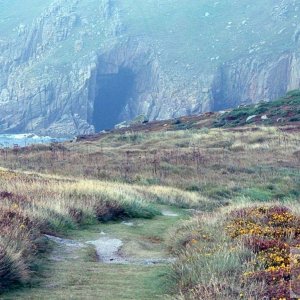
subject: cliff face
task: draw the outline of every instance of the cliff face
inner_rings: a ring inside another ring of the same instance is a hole
[[[241,104],[245,104],[254,103],[260,100],[270,101],[280,97],[290,90],[297,89],[300,87],[300,58],[298,53],[292,52],[288,53],[284,53],[280,56],[263,58],[259,57],[254,57],[242,59],[237,61],[224,64],[217,71],[212,87],[212,92],[213,110],[220,110],[235,107]]]
[[[84,18],[77,14],[75,8],[79,1],[66,0],[53,2],[49,8],[28,27],[24,25],[19,25],[22,30],[18,31],[17,36],[3,42],[1,46],[0,85],[2,89],[0,96],[0,131],[5,132],[35,132],[45,134],[51,134],[66,135],[80,133],[88,133],[93,131],[93,126],[87,122],[91,109],[89,99],[89,87],[92,73],[96,66],[97,56],[95,52],[98,47],[93,47],[80,56],[84,42],[88,43],[90,38],[94,33],[91,29],[94,25]],[[118,23],[112,15],[110,19],[109,1],[103,1],[97,8],[97,13],[102,22],[109,20],[109,24],[104,28],[102,34],[106,37],[114,36],[118,28]]]
[[[296,49],[299,42],[299,30],[296,23],[292,26],[292,31],[286,33],[289,44],[287,48],[269,52],[268,41],[261,41],[258,47],[251,42],[242,44],[248,50],[229,56],[224,50],[224,57],[211,52],[204,40],[199,40],[200,45],[183,45],[180,41],[179,28],[174,32],[169,23],[160,29],[146,20],[147,34],[142,35],[134,30],[140,27],[139,18],[132,9],[136,7],[129,1],[94,0],[90,1],[66,0],[44,1],[43,6],[31,16],[32,22],[17,20],[12,26],[11,32],[0,31],[0,132],[34,132],[40,134],[66,135],[85,134],[111,127],[121,121],[131,119],[140,114],[145,114],[151,119],[161,119],[236,106],[242,103],[250,103],[262,100],[272,100],[282,95],[288,90],[300,87],[300,58]],[[280,2],[271,12],[277,23],[283,18],[282,24],[288,23],[285,15],[291,11],[295,14],[298,9],[296,3],[292,0]],[[236,31],[250,21],[246,18],[237,22]],[[219,39],[215,37],[209,46],[216,50]],[[207,22],[209,12],[204,11],[201,22]],[[167,36],[154,35],[168,28]],[[232,21],[227,21],[227,31],[232,29]],[[161,13],[168,12],[170,7],[161,7]],[[174,0],[171,5],[182,5],[180,1]],[[210,9],[217,14],[219,8],[213,7]],[[154,6],[154,13],[158,12]]]

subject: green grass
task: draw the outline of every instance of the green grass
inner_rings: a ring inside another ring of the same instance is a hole
[[[22,299],[97,299],[100,297],[105,300],[140,299],[164,299],[163,295],[166,291],[160,280],[166,275],[166,267],[132,266],[123,265],[116,267],[101,265],[94,262],[63,262],[59,264],[48,264],[47,275],[44,279],[45,283],[40,287],[33,287],[29,289],[20,290],[14,293],[8,294],[0,298],[4,300]]]
[[[215,127],[232,127],[241,126],[253,123],[263,123],[267,125],[276,124],[280,119],[280,124],[291,122],[296,122],[299,120],[300,110],[300,90],[289,91],[286,96],[274,101],[258,103],[257,105],[249,105],[234,109],[224,114],[215,121]],[[268,120],[263,121],[260,117],[267,114]],[[258,116],[248,121],[247,122],[247,118],[251,116]]]
[[[270,191],[261,189],[262,188],[249,188],[239,192],[245,197],[249,197],[251,200],[256,201],[267,202],[272,200],[272,194]]]
[[[39,276],[43,275],[38,282],[30,287],[24,288],[4,295],[1,299],[42,299],[46,297],[49,299],[64,299],[68,298],[77,299],[94,299],[101,295],[101,299],[113,300],[124,299],[165,299],[163,295],[169,292],[168,266],[120,265],[105,265],[94,261],[94,256],[90,249],[76,251],[77,258],[76,261],[70,259],[62,262],[53,261],[49,260],[44,266],[42,271]],[[188,217],[184,211],[167,206],[158,206],[159,210],[167,209],[179,214],[179,217],[170,217],[158,216],[151,220],[147,219],[130,219],[135,225],[131,227],[118,222],[112,222],[90,226],[84,226],[78,230],[69,230],[67,233],[68,237],[82,242],[92,240],[97,240],[100,236],[100,232],[103,231],[109,236],[121,239],[124,243],[122,251],[125,256],[136,258],[159,258],[168,257],[165,241],[169,230],[172,226]]]
[[[18,282],[29,287],[6,295],[12,299],[43,298],[48,290],[55,300],[70,295],[79,299],[88,291],[94,296],[91,288],[109,299],[110,281],[118,286],[112,293],[115,299],[145,299],[156,299],[155,293],[161,294],[169,292],[160,288],[167,278],[173,293],[190,291],[198,295],[205,295],[210,300],[222,285],[226,297],[233,290],[233,300],[242,289],[238,284],[238,278],[248,260],[247,252],[238,242],[234,245],[225,237],[223,220],[228,210],[251,204],[270,205],[290,203],[296,209],[299,198],[299,136],[296,125],[288,123],[277,126],[247,126],[236,128],[210,128],[196,129],[167,131],[162,127],[149,132],[133,132],[122,136],[118,133],[96,136],[74,143],[64,143],[54,156],[50,146],[36,146],[20,150],[20,152],[8,151],[6,156],[0,156],[0,164],[16,171],[0,168],[0,252],[12,240],[5,257],[14,261],[14,267],[8,268],[12,277],[8,283]],[[121,252],[130,257],[142,258],[169,257],[169,251],[180,257],[172,272],[164,267],[146,268],[138,266],[107,266],[95,263],[95,254],[91,249],[78,253],[80,259],[75,263],[68,261],[60,263],[40,259],[35,250],[47,257],[45,250],[46,244],[38,241],[44,232],[64,236],[80,241],[96,240],[102,231],[125,242]],[[245,119],[244,111],[256,109],[263,114],[277,113],[283,116],[283,110],[296,112],[299,101],[299,91],[294,91],[278,101],[237,109]],[[165,217],[160,213],[164,208],[179,213],[178,217]],[[185,209],[197,214],[191,224],[185,221],[189,217]],[[32,281],[33,270],[42,279],[38,282]],[[121,224],[123,220],[134,221],[132,227]],[[218,275],[210,281],[213,285],[207,285],[211,272]],[[215,255],[206,255],[210,248],[214,250]],[[178,232],[173,232],[173,225],[179,226]],[[138,272],[142,283],[137,287]],[[172,277],[160,276],[167,272]],[[252,293],[258,287],[253,283]],[[192,245],[201,246],[195,250]],[[84,275],[77,273],[81,269]],[[117,279],[114,274],[121,274]],[[168,232],[171,228],[171,238]],[[180,124],[185,122],[183,117]]]
[[[1,186],[0,195],[1,202],[0,209],[0,226],[1,230],[0,241],[0,293],[13,285],[31,283],[33,272],[40,250],[40,239],[44,233],[62,236],[72,230],[79,230],[80,226],[113,220],[122,220],[126,218],[143,218],[149,220],[162,213],[150,201],[142,199],[143,194],[134,190],[128,185],[120,185],[95,181],[80,181],[50,179],[44,180],[38,175],[34,176],[34,181],[28,186],[25,182],[30,179],[30,175],[7,171],[0,175]],[[12,179],[7,182],[7,178]]]
[[[252,287],[248,285],[246,289],[241,283],[240,278],[247,269],[252,267],[251,262],[254,256],[240,243],[231,243],[230,238],[227,237],[224,230],[224,218],[225,214],[216,214],[204,215],[200,218],[195,217],[185,222],[180,223],[171,233],[168,242],[170,250],[177,256],[177,260],[173,265],[170,275],[177,284],[176,286],[184,295],[182,299],[199,299],[203,300],[208,299],[237,299],[249,296],[260,287],[257,283]],[[239,296],[243,293],[243,297]]]

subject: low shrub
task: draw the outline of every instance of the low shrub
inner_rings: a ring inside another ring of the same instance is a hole
[[[121,205],[123,205],[124,213],[125,217],[132,218],[141,218],[150,219],[158,215],[161,215],[161,212],[157,209],[151,204],[144,203],[143,201],[133,200],[131,201],[125,202]]]
[[[81,224],[83,222],[84,216],[83,210],[79,208],[73,207],[69,207],[68,209],[68,213],[69,215],[74,221],[75,222],[79,224]]]
[[[173,264],[170,276],[172,280],[176,282],[176,288],[183,297],[182,299],[219,299],[254,299],[255,293],[263,290],[265,284],[255,281],[247,283],[247,290],[245,291],[245,283],[240,280],[244,272],[253,267],[254,254],[239,242],[232,243],[230,239],[222,229],[225,225],[223,218],[218,215],[202,215],[185,222],[171,232],[168,242],[170,252],[177,257],[177,261]]]
[[[120,203],[116,201],[110,201],[106,200],[104,201],[100,201],[95,204],[94,209],[96,217],[99,221],[105,222],[118,219],[119,218],[123,216],[124,216],[124,210]]]
[[[283,206],[272,206],[270,207],[257,207],[245,208],[231,212],[229,216],[229,223],[226,228],[228,235],[233,239],[241,237],[245,246],[253,252],[256,256],[257,264],[264,266],[262,270],[244,272],[244,282],[261,281],[266,283],[266,289],[256,296],[262,299],[289,299],[290,295],[290,286],[292,278],[291,273],[291,248],[300,248],[300,217],[292,213],[291,210]],[[293,268],[300,268],[300,259],[293,262]]]
[[[20,253],[13,252],[7,245],[0,244],[0,279],[1,277],[0,284],[0,292],[5,290],[9,287],[14,284],[25,283],[29,280],[29,272],[28,267],[22,257]]]

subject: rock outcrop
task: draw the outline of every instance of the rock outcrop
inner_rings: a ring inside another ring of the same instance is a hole
[[[259,52],[260,47],[254,46],[245,54],[222,60],[218,56],[210,58],[205,65],[196,68],[188,64],[180,65],[177,60],[167,64],[163,61],[159,41],[132,33],[127,21],[123,20],[124,11],[119,8],[119,1],[103,0],[84,1],[72,0],[48,1],[52,4],[32,18],[32,23],[18,23],[10,34],[0,34],[0,133],[30,132],[60,136],[87,134],[114,126],[116,124],[143,114],[151,120],[176,117],[182,115],[222,109],[236,106],[242,103],[252,103],[261,100],[271,100],[283,95],[286,91],[300,87],[300,60],[297,48],[299,41],[299,27],[295,22],[292,36],[287,37],[291,41],[290,49],[269,54]],[[290,11],[297,12],[297,4],[292,0],[273,6],[272,17],[277,18],[285,18]],[[249,21],[245,19],[238,26],[243,26]],[[228,22],[228,31],[232,26],[232,22]],[[209,18],[211,14],[203,14],[205,18]]]
[[[257,102],[258,100],[267,101],[273,100],[280,97],[290,90],[298,89],[300,86],[300,53],[290,52],[274,57],[251,57],[224,64],[218,70],[214,80],[212,88],[213,110],[220,110],[235,107],[241,104],[248,104]]]

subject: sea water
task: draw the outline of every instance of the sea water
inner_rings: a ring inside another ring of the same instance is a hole
[[[68,140],[67,138],[55,138],[48,136],[40,136],[33,134],[27,133],[25,134],[0,134],[0,148],[11,147],[9,148],[16,146],[20,147],[24,147],[35,144],[45,144],[61,142]]]

